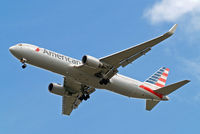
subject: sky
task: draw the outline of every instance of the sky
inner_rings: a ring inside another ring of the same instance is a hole
[[[160,133],[164,134],[175,133],[180,133],[185,134],[193,132],[199,132],[200,108],[200,90],[199,86],[200,78],[200,46],[199,42],[200,38],[200,0],[128,0],[124,1],[120,0],[78,0],[74,1],[64,0],[55,1],[47,0],[20,0],[14,1],[10,0],[2,1],[0,5],[0,35],[1,49],[0,58],[1,64],[0,75],[1,86],[0,105],[0,132],[4,134],[24,134],[63,133],[78,134],[82,133],[93,134],[112,133],[119,134],[123,133],[130,134],[136,133],[143,134],[147,133],[151,134]],[[30,65],[24,70],[21,69],[21,63],[12,56],[8,50],[10,46],[23,42],[33,44],[74,58],[81,59],[83,55],[87,54],[99,58],[135,45],[160,35],[168,31],[176,23],[179,25],[176,32],[173,36],[156,46],[147,54],[126,67],[119,69],[119,73],[138,80],[143,81],[160,68],[164,66],[170,68],[167,84],[171,84],[186,79],[191,80],[191,82],[170,95],[170,101],[159,103],[151,112],[145,111],[145,100],[130,98],[104,90],[97,90],[88,101],[84,102],[68,117],[61,114],[61,97],[48,92],[48,86],[50,82],[59,83],[63,83],[63,77],[59,75]]]

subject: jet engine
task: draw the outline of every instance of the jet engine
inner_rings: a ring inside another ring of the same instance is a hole
[[[100,60],[96,58],[88,55],[84,55],[86,56],[83,56],[82,61],[82,63],[87,65],[91,67],[98,68],[103,68],[104,67],[103,63],[99,61]]]
[[[66,92],[65,88],[61,85],[56,83],[50,83],[48,87],[49,92],[59,95],[63,96]]]

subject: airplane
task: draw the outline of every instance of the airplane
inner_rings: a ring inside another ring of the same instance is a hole
[[[124,76],[118,73],[118,67],[124,67],[131,63],[140,57],[144,55],[152,49],[152,47],[173,35],[176,29],[177,25],[176,23],[169,31],[162,35],[153,39],[140,44],[129,48],[119,52],[100,58],[96,58],[92,56],[86,55],[82,56],[82,61],[51,51],[47,49],[36,46],[31,44],[23,43],[19,43],[9,48],[9,50],[22,64],[22,69],[26,68],[27,64],[28,64],[47,70],[63,76],[64,80],[63,85],[55,83],[49,83],[48,89],[51,93],[62,96],[62,114],[69,116],[73,110],[77,108],[82,101],[89,99],[91,94],[97,90],[95,89],[104,89],[129,97],[133,98],[146,99],[146,110],[150,111],[161,101],[168,101],[169,99],[168,95],[189,82],[189,80],[185,80],[172,84],[165,86],[169,71],[170,68],[162,67],[146,80],[143,82]]]

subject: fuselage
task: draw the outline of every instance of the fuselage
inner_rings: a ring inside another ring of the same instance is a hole
[[[166,96],[160,96],[156,94],[152,91],[146,90],[145,89],[140,87],[140,86],[145,84],[144,83],[128,77],[118,74],[114,75],[110,80],[109,84],[105,85],[103,85],[99,84],[99,78],[94,75],[91,75],[84,72],[77,68],[77,66],[82,65],[82,61],[66,56],[57,53],[37,46],[23,43],[10,47],[10,51],[16,58],[20,60],[24,58],[25,60],[26,58],[26,63],[30,64],[43,69],[62,75],[62,76],[71,77],[76,81],[89,86],[100,89],[106,89],[113,92],[126,96],[130,97],[147,99],[158,100],[167,100]]]

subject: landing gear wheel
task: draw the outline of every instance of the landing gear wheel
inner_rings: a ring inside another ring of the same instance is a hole
[[[99,82],[102,86],[103,84],[107,85],[109,83],[109,79],[103,79]]]
[[[22,68],[24,69],[28,66],[25,64],[21,66],[23,67]]]
[[[85,101],[88,99],[85,95],[84,98]]]
[[[78,99],[82,101],[84,98],[83,94],[82,96]]]
[[[89,94],[84,95],[84,94],[78,99],[82,101],[82,100],[86,100],[85,101],[90,98]]]
[[[24,69],[27,67],[26,62],[27,60],[25,58],[21,58],[23,59],[20,59],[20,62],[23,64],[22,67]]]
[[[106,85],[110,82],[109,79],[105,79],[104,84]]]
[[[88,94],[85,96],[88,100],[90,97],[90,95]]]
[[[103,80],[102,80],[99,82],[102,86],[104,84]]]

